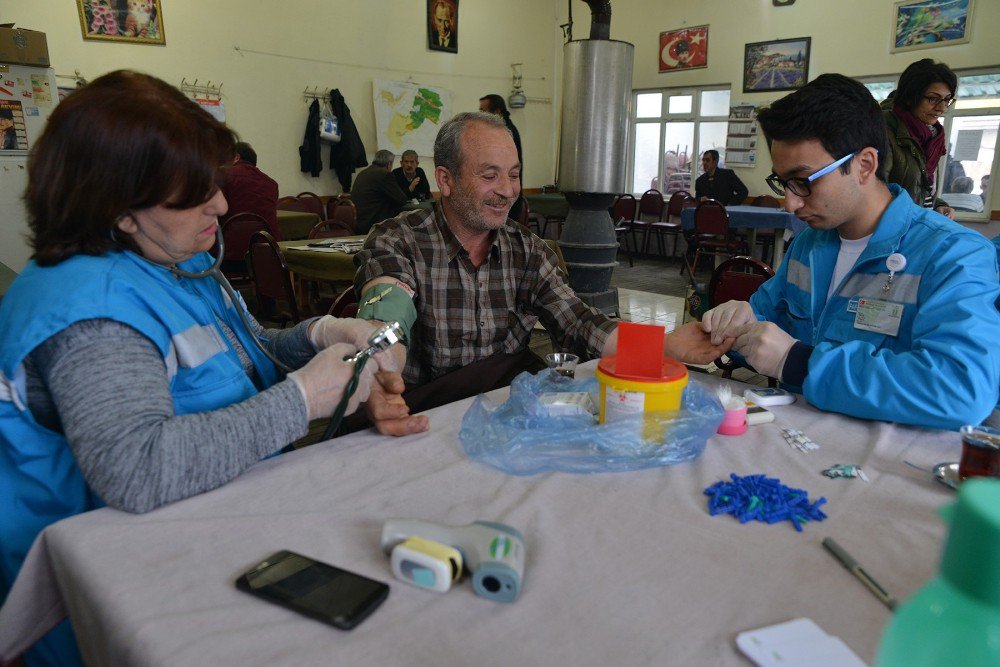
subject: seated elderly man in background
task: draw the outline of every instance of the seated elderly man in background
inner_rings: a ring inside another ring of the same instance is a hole
[[[839,74],[825,74],[761,111],[758,120],[770,148],[774,173],[766,180],[785,200],[785,206],[810,226],[795,238],[778,272],[746,302],[730,301],[708,312],[701,323],[716,341],[736,336],[733,346],[757,371],[784,381],[818,408],[860,417],[945,429],[980,423],[994,408],[1000,383],[1000,323],[996,253],[987,238],[913,202],[907,191],[885,181],[886,128],[874,99],[861,83]]]
[[[393,153],[384,149],[376,152],[371,165],[360,172],[356,177],[351,192],[351,197],[356,207],[356,230],[358,234],[367,234],[373,225],[398,214],[402,206],[410,197],[400,188],[392,174],[392,165],[395,157]]]
[[[441,127],[434,148],[435,176],[441,196],[432,209],[416,211],[379,223],[355,259],[358,269],[354,283],[361,299],[359,318],[402,322],[409,338],[403,378],[411,389],[405,396],[407,404],[416,411],[508,384],[517,372],[541,368],[527,346],[534,323],[541,321],[559,349],[573,352],[587,359],[615,353],[617,343],[616,323],[581,301],[568,285],[554,253],[545,242],[508,218],[510,207],[520,193],[520,165],[512,137],[501,117],[485,113],[459,113]],[[683,361],[706,364],[727,348],[726,344],[714,345],[695,323],[667,334],[664,352]]]
[[[948,191],[944,192],[941,196],[948,205],[957,211],[964,212],[982,212],[984,207],[984,200],[980,195],[972,194],[974,186],[974,181],[971,177],[965,176],[959,176],[953,180]]]
[[[422,201],[431,198],[431,190],[424,170],[419,167],[418,154],[413,150],[405,150],[401,157],[401,167],[394,169],[392,174],[401,190],[412,198]]]
[[[271,234],[278,240],[282,239],[276,218],[277,204],[279,190],[276,182],[257,167],[257,154],[249,143],[239,141],[236,145],[236,155],[233,159],[233,163],[225,172],[221,188],[228,204],[228,211],[220,217],[220,224],[239,213],[255,213],[263,218]]]

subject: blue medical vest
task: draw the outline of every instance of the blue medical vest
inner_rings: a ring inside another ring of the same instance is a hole
[[[274,365],[255,345],[235,310],[245,305],[233,303],[214,280],[177,278],[165,267],[147,261],[131,252],[117,252],[99,256],[78,255],[52,267],[40,267],[31,261],[0,304],[0,524],[0,600],[4,599],[34,539],[48,524],[103,505],[84,480],[64,436],[40,426],[27,408],[24,360],[35,347],[75,322],[90,319],[110,319],[129,325],[151,339],[164,358],[176,415],[215,410],[245,400],[280,379]],[[256,367],[259,388],[251,381],[217,323],[222,320],[236,335]],[[183,269],[197,272],[211,265],[212,257],[203,253],[179,265]]]

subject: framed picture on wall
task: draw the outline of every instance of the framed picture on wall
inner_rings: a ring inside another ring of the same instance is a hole
[[[87,40],[128,42],[142,44],[165,45],[161,4],[160,0],[77,0],[83,38]]]
[[[811,37],[797,38],[745,44],[743,93],[791,90],[804,86],[808,79],[808,68]]]
[[[892,52],[899,52],[965,43],[970,42],[971,18],[973,0],[902,0],[895,3],[893,15],[893,37]]]
[[[458,6],[459,0],[427,0],[427,13],[428,45],[429,49],[454,53],[458,52]]]
[[[685,69],[707,68],[708,40],[708,25],[700,26],[669,31],[660,33],[659,58],[659,73]]]

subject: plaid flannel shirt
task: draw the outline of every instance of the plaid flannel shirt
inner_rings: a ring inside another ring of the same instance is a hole
[[[407,384],[421,384],[476,361],[498,354],[519,352],[527,347],[534,324],[540,320],[558,349],[573,352],[585,359],[599,357],[607,337],[617,326],[609,318],[582,302],[569,286],[555,254],[543,240],[509,219],[495,234],[486,260],[479,268],[474,267],[467,252],[447,224],[439,202],[432,209],[409,212],[376,225],[366,239],[364,249],[355,256],[357,291],[375,277],[391,276],[409,285],[415,292],[414,300],[418,316],[409,338],[407,361],[402,377]]]

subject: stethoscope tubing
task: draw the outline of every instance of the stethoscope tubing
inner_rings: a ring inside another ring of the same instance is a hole
[[[216,229],[216,236],[218,252],[213,263],[209,268],[196,272],[187,271],[174,266],[169,269],[174,276],[191,279],[213,278],[229,297],[243,324],[256,346],[279,368],[287,374],[294,370],[278,359],[261,341],[255,333],[242,302],[221,270],[225,247],[221,226]]]

